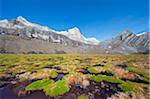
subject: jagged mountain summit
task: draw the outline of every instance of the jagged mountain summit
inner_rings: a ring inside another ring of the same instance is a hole
[[[72,40],[87,44],[95,45],[99,44],[99,41],[94,38],[87,38],[83,36],[80,32],[80,30],[76,27],[73,28],[68,30],[69,31],[57,31],[53,30],[48,27],[44,26],[41,26],[37,24],[32,23],[28,21],[24,18],[21,16],[18,17],[18,18],[14,20],[9,22],[9,21],[5,19],[5,20],[0,21],[0,25],[1,27],[11,29],[11,28],[14,29],[25,29],[25,27],[27,31],[27,27],[29,31],[32,30],[31,32],[34,31],[38,31],[37,30],[41,33],[35,34],[37,33],[32,33],[32,37],[40,37],[41,39],[48,40],[51,35],[52,34],[48,35],[50,33],[55,33],[55,35],[60,34],[65,36]],[[27,33],[26,32],[27,36],[31,37],[31,33],[29,34]],[[61,38],[59,39],[58,37],[58,39],[53,42],[58,41],[60,42]]]
[[[50,27],[43,26],[29,22],[24,18],[20,16],[20,17],[17,18],[11,21],[6,20],[8,19],[2,20],[0,22],[0,53],[71,53],[92,54],[99,54],[103,53],[108,54],[121,54],[142,53],[148,53],[150,52],[149,47],[149,32],[144,32],[136,34],[133,33],[129,31],[125,31],[120,33],[116,36],[111,39],[103,41],[99,41],[94,38],[87,38],[83,36],[78,28],[76,27],[70,29],[65,31],[58,31],[48,28]]]

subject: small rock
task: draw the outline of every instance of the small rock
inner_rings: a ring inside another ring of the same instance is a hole
[[[83,88],[85,88],[90,85],[89,81],[87,80],[83,80],[82,84],[83,86]]]

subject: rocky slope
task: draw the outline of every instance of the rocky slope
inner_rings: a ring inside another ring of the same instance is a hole
[[[103,42],[100,43],[99,48],[100,49],[102,49],[106,51],[106,53],[148,53],[149,51],[149,34],[148,32],[142,33],[140,34],[142,35],[136,35],[128,31],[126,31],[119,34],[119,35],[109,40],[107,40]]]
[[[79,53],[78,50],[80,50],[76,47],[70,46],[65,46],[61,44],[57,43],[46,42],[42,40],[36,39],[25,39],[18,36],[10,35],[0,35],[0,53],[21,53],[38,54],[48,53],[51,54],[60,54],[73,53],[71,54],[75,53]]]
[[[81,34],[79,29],[75,27],[66,31],[56,31],[44,26],[39,26],[41,25],[31,23],[22,17],[18,17],[18,18],[11,21],[5,20],[0,21],[0,52],[3,53],[54,53],[77,53],[92,54],[107,53],[105,54],[119,53],[123,54],[138,53],[149,53],[149,34],[150,33],[146,32],[136,35],[128,31],[123,32],[121,33],[117,36],[111,39],[104,41],[99,42],[99,41],[94,38],[87,38],[85,37]]]
[[[120,33],[120,34],[113,38],[108,40],[102,41],[100,44],[89,49],[86,53],[90,53],[91,52],[95,54],[115,54],[113,53],[118,54],[130,54],[141,53],[146,54],[150,52],[149,48],[149,44],[150,40],[149,39],[149,35],[150,33],[147,32],[143,33],[139,34],[141,35],[136,35],[128,31],[127,31]]]

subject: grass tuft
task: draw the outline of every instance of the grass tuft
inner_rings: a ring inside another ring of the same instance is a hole
[[[128,66],[126,69],[130,71],[138,74],[142,76],[147,79],[149,79],[149,73],[147,73],[134,67]]]
[[[128,92],[139,90],[138,89],[138,88],[140,85],[136,83],[130,82],[125,82],[119,85],[119,89],[120,88],[123,90],[121,91]]]
[[[121,83],[125,81],[118,79],[117,79],[113,77],[109,76],[101,75],[100,74],[96,76],[91,76],[90,79],[95,81],[98,82],[105,81],[113,83]]]

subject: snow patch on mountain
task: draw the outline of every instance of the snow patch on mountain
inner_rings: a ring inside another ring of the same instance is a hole
[[[64,35],[70,38],[71,39],[76,40],[81,42],[85,41],[83,40],[85,39],[83,35],[82,36],[78,28],[77,27],[73,27],[75,28],[70,29],[67,31],[55,31],[56,33]]]
[[[0,22],[0,26],[2,27],[6,27],[8,24],[9,23],[7,19],[2,20]]]
[[[139,32],[141,33],[137,33],[136,36],[140,36],[147,33],[148,32]]]
[[[51,29],[46,26],[41,26],[37,24],[32,23],[28,21],[24,18],[22,16],[18,16],[20,17],[17,17],[16,21],[20,22],[22,25],[29,27],[35,27],[40,30],[47,31],[53,31]]]
[[[86,39],[88,43],[97,45],[101,42],[95,38],[88,38]]]

